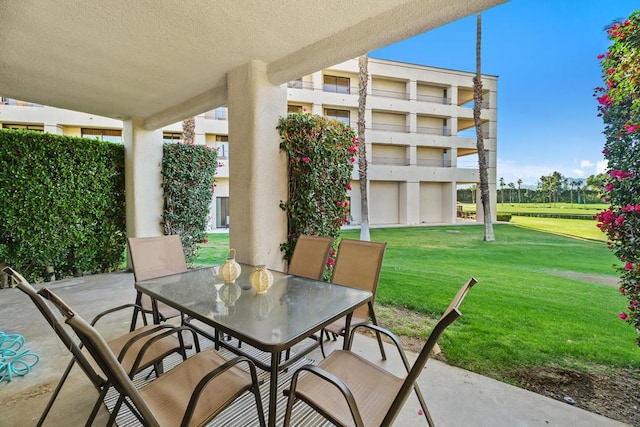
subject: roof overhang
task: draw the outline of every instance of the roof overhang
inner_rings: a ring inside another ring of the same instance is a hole
[[[147,129],[155,129],[227,104],[226,76],[228,71],[254,60],[263,61],[267,66],[269,81],[277,85],[489,8],[507,0],[326,0],[311,2],[287,0],[272,1],[222,0],[159,1],[155,0],[23,0],[0,2],[0,95],[46,105],[119,119],[142,118]]]

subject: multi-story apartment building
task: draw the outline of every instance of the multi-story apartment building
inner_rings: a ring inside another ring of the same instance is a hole
[[[479,184],[479,179],[473,109],[472,73],[370,58],[366,114],[366,138],[368,165],[370,225],[452,223],[456,222],[457,186]],[[305,108],[311,112],[340,120],[356,128],[358,101],[358,60],[351,60],[287,83],[289,112]],[[3,128],[21,128],[75,136],[92,137],[112,141],[122,141],[122,122],[114,119],[0,98],[0,123]],[[217,148],[220,162],[210,224],[211,228],[227,227],[229,223],[229,172],[228,166],[229,140],[226,108],[222,107],[196,117],[196,142]],[[492,211],[495,217],[496,171],[496,122],[497,76],[482,75],[484,98],[482,113],[484,144],[487,152]],[[356,162],[350,194],[351,224],[360,224],[360,190]],[[180,140],[182,131],[181,122],[162,129],[165,142]]]

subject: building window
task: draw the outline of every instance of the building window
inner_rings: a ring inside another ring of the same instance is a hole
[[[33,124],[21,124],[3,123],[1,128],[8,129],[15,129],[28,130],[40,132],[44,132],[44,127],[43,125]]]
[[[214,110],[214,119],[217,120],[227,120],[227,108],[225,107],[219,107]]]
[[[163,132],[163,143],[178,143],[182,142],[182,133],[172,132]]]
[[[334,119],[340,121],[344,123],[348,126],[350,125],[350,114],[349,110],[327,109],[325,109],[325,116],[326,116],[330,119]]]
[[[228,159],[229,152],[228,137],[227,135],[216,135],[216,139],[215,146],[217,153],[218,159]]]
[[[103,129],[85,128],[81,128],[81,136],[84,138],[97,139],[101,141],[122,143],[122,130]]]
[[[288,105],[287,108],[287,112],[288,114],[301,112],[303,108],[302,105]]]
[[[324,75],[324,81],[323,90],[326,92],[342,93],[346,94],[350,94],[350,79],[345,77],[341,77],[328,75]]]
[[[216,197],[216,228],[229,228],[229,197]]]

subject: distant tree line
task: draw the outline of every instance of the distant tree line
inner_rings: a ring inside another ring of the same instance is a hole
[[[523,181],[519,178],[516,183],[511,182],[507,183],[502,177],[498,180],[497,197],[497,203],[547,203],[551,204],[561,202],[574,204],[603,203],[603,187],[606,180],[606,174],[591,175],[585,179],[575,179],[566,177],[556,171],[549,175],[540,177],[535,188],[522,187]],[[477,185],[457,190],[458,203],[475,203],[477,194]]]

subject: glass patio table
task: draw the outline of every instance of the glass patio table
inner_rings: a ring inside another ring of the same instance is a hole
[[[348,329],[353,311],[359,306],[368,302],[372,296],[370,292],[325,282],[273,271],[273,285],[266,294],[259,295],[250,287],[249,278],[254,269],[251,265],[242,264],[242,273],[234,284],[225,284],[213,268],[205,268],[139,282],[135,284],[136,289],[162,302],[179,310],[191,319],[195,319],[215,329],[215,337],[205,333],[204,335],[213,338],[217,349],[221,346],[232,352],[249,357],[262,369],[271,372],[268,418],[268,426],[276,426],[277,379],[279,371],[285,369],[311,351],[319,346],[319,339],[314,334],[341,317],[346,316]],[[270,354],[270,363],[265,363],[246,353],[243,349],[220,338],[220,334],[227,334],[257,349]],[[287,360],[282,361],[282,353],[307,338],[315,338],[315,342],[305,347]]]

